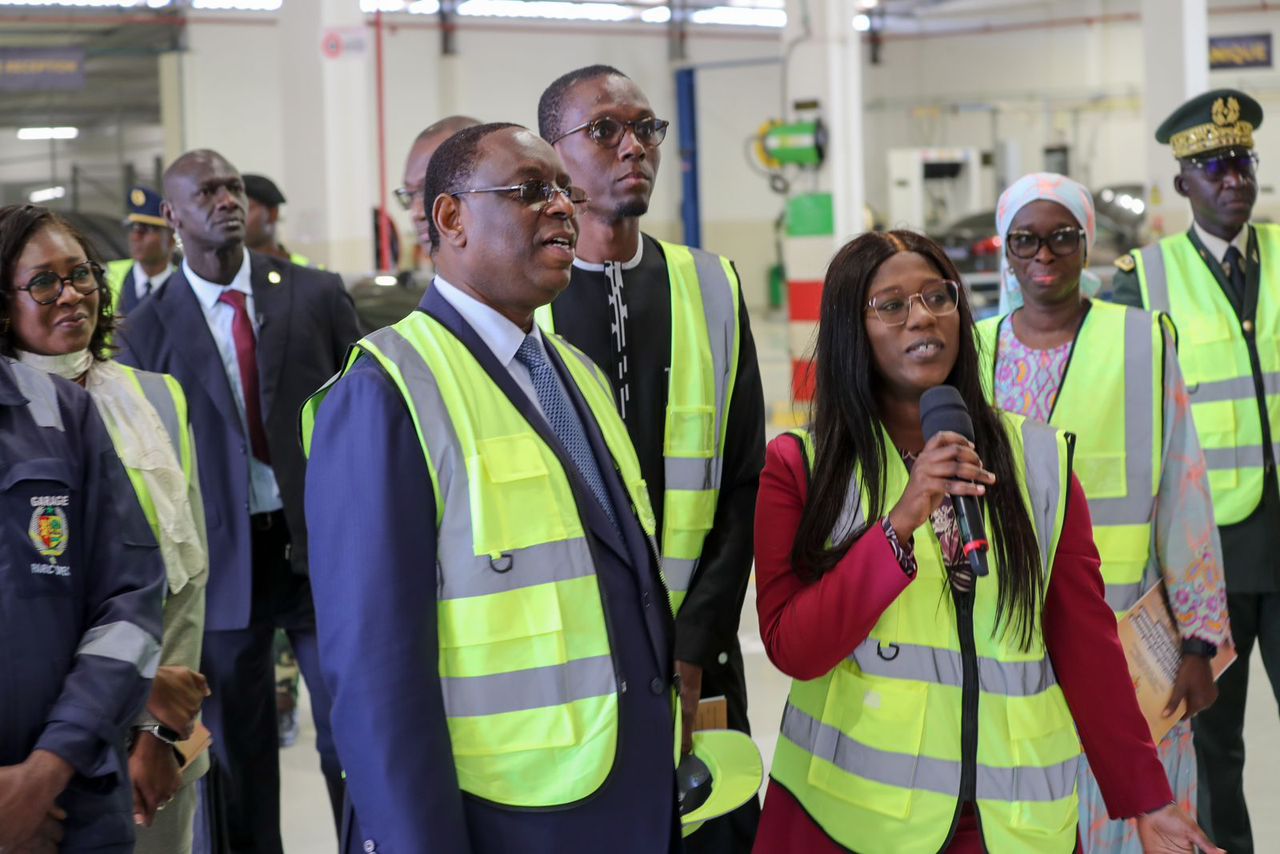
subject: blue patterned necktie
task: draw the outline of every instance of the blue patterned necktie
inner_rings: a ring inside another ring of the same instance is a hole
[[[527,335],[514,356],[529,372],[533,386],[544,415],[553,432],[568,452],[576,468],[607,515],[616,530],[620,529],[597,463],[581,422],[569,398],[537,340],[533,335]]]

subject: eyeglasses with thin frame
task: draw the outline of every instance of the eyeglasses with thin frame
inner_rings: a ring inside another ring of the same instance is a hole
[[[917,293],[905,296],[896,292],[883,293],[869,300],[866,307],[872,310],[881,322],[889,326],[904,326],[908,321],[912,301],[917,300],[928,313],[935,317],[945,316],[956,311],[959,300],[960,286],[957,282],[949,280],[941,280],[927,284]]]
[[[1045,238],[1029,231],[1011,231],[1006,235],[1005,242],[1011,255],[1024,260],[1032,259],[1037,255],[1042,245],[1047,245],[1055,257],[1066,257],[1078,251],[1086,235],[1085,229],[1066,227],[1054,230]]]
[[[103,270],[101,266],[91,261],[80,264],[73,268],[69,276],[61,276],[52,271],[45,271],[35,275],[24,285],[15,289],[27,292],[34,301],[41,305],[50,305],[56,303],[61,296],[65,287],[69,285],[82,296],[87,296],[100,289]]]
[[[393,190],[393,194],[403,209],[408,210],[412,209],[414,198],[424,192],[423,188],[412,190],[406,187],[398,187]]]
[[[1229,170],[1235,171],[1237,175],[1246,178],[1251,178],[1255,175],[1259,160],[1257,152],[1232,150],[1212,157],[1202,158],[1189,158],[1189,162],[1196,168],[1203,173],[1208,180],[1214,183],[1221,182]]]
[[[620,144],[627,129],[631,130],[637,141],[642,145],[652,147],[659,146],[665,138],[670,122],[652,116],[630,121],[623,121],[607,115],[591,120],[566,131],[559,135],[551,144],[556,143],[570,135],[585,130],[591,140],[602,147],[613,148]]]
[[[521,203],[541,210],[554,201],[557,195],[562,196],[575,206],[590,200],[582,189],[572,185],[561,187],[551,182],[539,179],[531,179],[518,184],[499,187],[476,188],[454,191],[447,194],[454,197],[466,194],[485,193],[508,193]]]

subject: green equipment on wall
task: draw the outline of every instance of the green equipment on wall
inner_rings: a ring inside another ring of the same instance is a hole
[[[784,123],[776,120],[769,121],[760,131],[760,154],[766,165],[772,168],[788,165],[807,167],[817,167],[823,162],[827,139],[826,129],[819,117],[814,119]]]

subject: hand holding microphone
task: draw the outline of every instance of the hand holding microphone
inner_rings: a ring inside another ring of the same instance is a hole
[[[914,531],[926,523],[948,494],[952,496],[962,539],[975,577],[987,574],[986,552],[988,547],[983,528],[981,511],[977,501],[995,481],[995,475],[983,467],[972,442],[973,433],[972,422],[958,392],[950,386],[939,386],[926,392],[921,401],[921,419],[926,441],[925,447],[912,465],[908,484],[901,499],[887,516],[901,542],[907,543]]]

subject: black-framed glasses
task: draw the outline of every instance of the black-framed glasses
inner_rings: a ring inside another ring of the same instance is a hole
[[[655,147],[661,144],[665,138],[670,122],[652,116],[630,121],[624,121],[608,116],[604,116],[587,122],[566,131],[553,140],[553,144],[572,134],[585,130],[592,141],[605,148],[614,148],[620,144],[627,129],[630,129],[641,145]]]
[[[101,286],[102,267],[91,261],[76,265],[68,276],[61,276],[52,271],[46,271],[35,275],[24,285],[17,288],[28,293],[35,302],[41,305],[50,305],[58,301],[66,286],[70,285],[75,291],[83,296],[87,296],[98,290]]]
[[[407,210],[411,209],[416,196],[420,195],[424,192],[424,188],[420,188],[416,190],[412,190],[406,187],[398,187],[393,190],[393,194],[403,209]]]
[[[508,193],[521,203],[530,206],[538,206],[539,210],[552,203],[558,195],[562,196],[575,206],[590,201],[583,189],[572,185],[561,187],[554,183],[539,179],[531,179],[518,184],[499,187],[476,188],[454,191],[447,194],[453,196],[477,193]]]
[[[1084,229],[1067,227],[1055,230],[1045,237],[1026,231],[1012,231],[1007,234],[1005,241],[1011,255],[1024,260],[1034,259],[1042,245],[1047,245],[1054,256],[1063,257],[1071,255],[1078,251],[1086,235]]]
[[[1225,178],[1228,171],[1234,171],[1241,177],[1250,178],[1255,175],[1259,160],[1257,152],[1249,151],[1230,150],[1216,156],[1204,158],[1193,157],[1189,159],[1190,163],[1203,173],[1208,180],[1214,183],[1220,182]]]
[[[935,317],[940,317],[953,313],[958,307],[960,286],[956,281],[940,280],[925,285],[918,293],[907,295],[894,291],[880,294],[868,301],[867,308],[873,310],[880,321],[889,326],[901,326],[908,322],[911,302],[917,299],[926,311]]]

